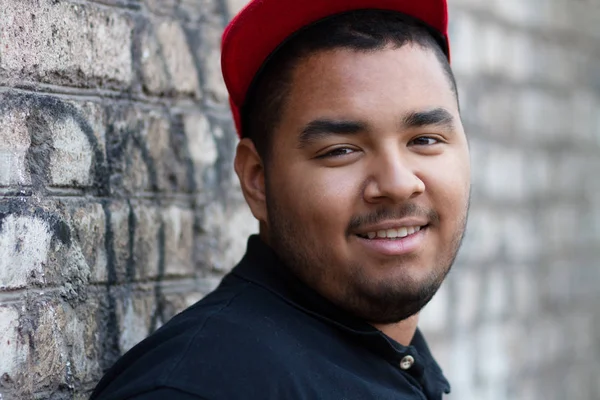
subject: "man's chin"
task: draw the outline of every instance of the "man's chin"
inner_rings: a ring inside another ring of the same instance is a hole
[[[434,280],[417,287],[408,288],[406,284],[392,287],[379,285],[368,288],[361,288],[356,291],[354,295],[346,297],[340,305],[348,311],[360,318],[369,322],[379,324],[387,324],[400,322],[418,313],[426,306],[436,293],[441,285],[441,281]]]

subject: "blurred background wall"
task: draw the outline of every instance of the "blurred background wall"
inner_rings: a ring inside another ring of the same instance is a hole
[[[472,149],[473,188],[471,212],[467,235],[460,256],[448,281],[423,316],[422,325],[432,339],[432,344],[453,384],[453,399],[579,399],[583,400],[600,399],[600,1],[564,0],[449,0],[453,62],[462,97],[462,114]]]
[[[236,141],[219,67],[219,41],[223,27],[245,0],[0,0],[0,399],[85,399],[104,371],[124,352],[182,309],[200,299],[241,256],[248,235],[257,230],[240,193],[231,166]],[[422,326],[453,385],[453,400],[600,399],[600,132],[600,3],[595,0],[450,0],[454,67],[460,87],[463,116],[472,147],[474,181],[471,216],[463,250],[447,282],[423,315]]]

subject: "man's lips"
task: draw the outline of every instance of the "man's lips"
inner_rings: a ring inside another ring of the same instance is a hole
[[[390,220],[361,227],[355,231],[356,235],[363,238],[374,239],[393,239],[406,237],[420,231],[420,230],[428,225],[428,221],[423,218],[418,218],[412,217],[399,220]]]
[[[414,234],[418,232],[427,226],[418,226],[410,226],[406,227],[394,228],[383,230],[371,231],[366,234],[358,234],[356,235],[362,238],[374,240],[383,239],[400,239]]]
[[[370,231],[365,234],[355,234],[359,244],[364,248],[370,252],[374,252],[381,255],[388,256],[399,256],[409,254],[418,250],[422,245],[429,231],[427,223],[426,225],[411,225],[398,228],[381,229],[377,231]]]

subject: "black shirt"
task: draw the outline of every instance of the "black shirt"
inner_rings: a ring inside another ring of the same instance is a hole
[[[217,289],[203,299],[174,318],[123,356],[108,372],[97,386],[91,400],[137,399],[141,400],[174,399],[236,400],[241,399],[346,399],[401,400],[405,399],[440,400],[443,392],[449,393],[449,385],[431,354],[418,329],[410,346],[403,346],[370,325],[341,310],[300,281],[284,267],[272,250],[255,235],[249,238],[246,254],[239,264],[225,277]]]

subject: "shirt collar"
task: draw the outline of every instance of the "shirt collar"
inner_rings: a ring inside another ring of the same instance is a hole
[[[233,269],[232,274],[258,285],[271,292],[290,305],[357,337],[374,352],[396,366],[398,366],[403,358],[408,355],[416,356],[417,361],[411,370],[421,385],[428,398],[433,399],[441,398],[441,392],[450,393],[450,385],[433,357],[421,332],[417,329],[410,346],[403,346],[368,323],[341,309],[319,294],[300,280],[284,266],[273,250],[256,235],[249,237],[246,254],[237,266]]]

